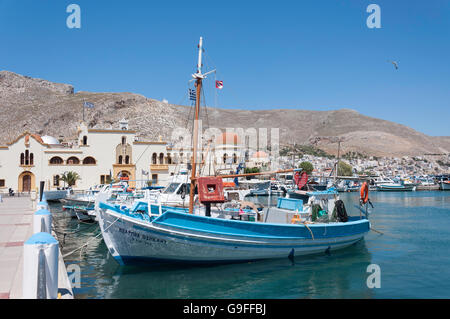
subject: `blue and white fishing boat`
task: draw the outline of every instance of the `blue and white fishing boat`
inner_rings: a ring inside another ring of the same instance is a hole
[[[190,263],[224,263],[288,257],[328,252],[347,247],[363,239],[370,229],[370,223],[367,216],[349,217],[342,208],[336,191],[317,192],[306,201],[282,202],[273,210],[246,209],[245,205],[237,210],[226,208],[214,203],[223,203],[225,198],[221,179],[246,176],[246,174],[223,175],[218,177],[197,177],[197,127],[194,123],[193,163],[191,171],[188,208],[180,208],[142,201],[135,202],[131,208],[119,203],[108,202],[108,193],[100,193],[97,197],[95,208],[104,241],[110,253],[119,264],[127,264],[139,261],[148,261]],[[197,93],[195,119],[198,120],[202,82],[206,74],[202,74],[202,38],[200,38],[197,71],[193,76],[196,81]],[[333,218],[335,207],[339,212],[339,218]],[[282,222],[287,213],[291,214],[286,222]],[[198,197],[194,193],[197,185]],[[317,217],[313,218],[313,209]],[[283,173],[287,171],[274,172]]]
[[[439,183],[439,189],[442,190],[450,190],[450,177],[446,176],[448,177],[442,177],[442,178]]]
[[[139,261],[151,261],[194,263],[214,263],[246,261],[276,258],[283,258],[316,253],[321,253],[347,247],[361,240],[370,229],[370,221],[351,216],[347,222],[296,224],[267,223],[255,221],[242,221],[201,216],[171,209],[158,216],[138,214],[134,215],[101,202],[100,207],[99,222],[105,243],[112,256],[121,264],[127,264]]]
[[[393,183],[389,183],[379,184],[377,186],[377,190],[380,191],[413,191],[415,190],[417,185],[416,184],[400,182],[391,182]]]

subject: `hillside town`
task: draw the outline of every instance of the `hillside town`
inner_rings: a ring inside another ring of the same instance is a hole
[[[402,177],[409,176],[425,176],[444,175],[450,173],[450,154],[429,154],[431,155],[414,156],[416,157],[406,156],[400,158],[396,157],[379,157],[373,156],[362,158],[340,158],[341,161],[351,166],[354,175],[385,176],[398,176]],[[330,156],[326,157],[307,154],[300,155],[282,156],[281,161],[284,168],[292,166],[293,161],[297,166],[304,161],[308,161],[314,166],[314,174],[326,176],[331,173],[336,162],[336,158]]]

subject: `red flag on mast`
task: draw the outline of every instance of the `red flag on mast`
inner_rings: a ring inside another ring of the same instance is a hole
[[[218,89],[222,89],[223,87],[223,81],[216,81],[216,88]]]

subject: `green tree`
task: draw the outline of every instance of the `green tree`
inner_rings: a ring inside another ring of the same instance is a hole
[[[63,181],[70,187],[74,185],[75,185],[77,180],[81,180],[81,178],[78,173],[72,171],[63,173],[60,179],[62,181]]]
[[[352,176],[353,174],[353,167],[348,164],[342,161],[339,161],[338,164],[338,175],[341,176]]]
[[[252,167],[254,168],[245,168],[244,171],[245,174],[250,173],[258,173],[260,172],[260,168],[256,167]]]
[[[255,167],[251,168],[245,168],[244,171],[245,174],[254,173],[258,173],[262,170],[259,169],[261,168]],[[246,179],[249,180],[253,179],[255,177],[253,176],[246,176]]]
[[[309,175],[311,174],[314,169],[313,165],[309,162],[307,161],[303,161],[305,162],[300,163],[299,168],[302,168],[304,172],[305,172]]]

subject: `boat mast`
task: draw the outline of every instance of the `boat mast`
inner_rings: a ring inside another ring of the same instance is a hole
[[[336,186],[336,181],[338,173],[339,160],[340,154],[340,145],[341,141],[339,139],[338,141],[338,145],[337,160],[335,165],[334,174],[334,186]]]
[[[196,90],[196,101],[194,122],[193,139],[193,146],[192,167],[190,188],[189,207],[189,213],[193,214],[196,179],[197,154],[198,142],[198,123],[200,108],[200,102],[202,83],[204,76],[201,71],[202,65],[202,49],[203,39],[204,38],[200,37],[198,48],[198,58],[197,73],[192,75],[195,80]]]

